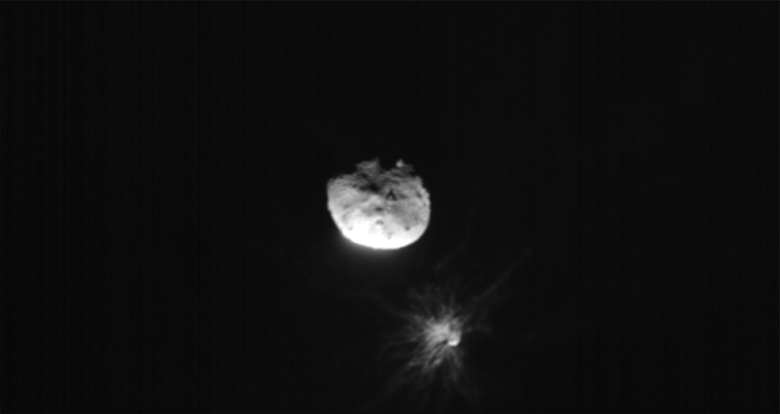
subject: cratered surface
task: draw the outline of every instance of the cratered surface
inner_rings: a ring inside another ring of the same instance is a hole
[[[394,169],[383,171],[377,159],[359,164],[356,173],[335,178],[329,181],[327,186],[328,208],[335,223],[344,237],[357,244],[376,249],[397,249],[413,243],[421,237],[427,228],[430,216],[430,204],[429,195],[422,185],[422,180],[412,174],[412,168],[399,160]]]

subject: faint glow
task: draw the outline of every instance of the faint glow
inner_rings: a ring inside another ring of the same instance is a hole
[[[436,346],[445,342],[449,346],[457,346],[460,341],[460,330],[457,325],[457,321],[448,320],[436,321],[429,321],[426,329],[426,343],[430,346]]]
[[[473,310],[459,305],[455,299],[453,291],[442,287],[430,286],[422,290],[413,290],[408,293],[406,310],[397,310],[392,313],[400,317],[403,324],[400,330],[388,337],[380,357],[384,361],[394,367],[383,399],[411,398],[410,404],[437,410],[449,401],[451,391],[456,390],[467,398],[473,395],[473,391],[464,380],[466,350],[461,347],[464,335],[468,335],[471,329]],[[436,395],[431,393],[432,388],[440,388],[440,394]],[[413,393],[404,397],[399,397],[409,391]]]
[[[502,288],[524,255],[518,255],[505,270],[492,275],[477,274],[467,279],[451,273],[451,267],[464,252],[456,249],[434,268],[435,275],[442,273],[446,278],[435,280],[421,288],[413,285],[398,304],[380,301],[384,308],[399,319],[399,328],[386,336],[377,356],[378,366],[383,377],[387,377],[387,383],[381,392],[361,407],[363,411],[428,412],[442,411],[452,403],[479,408],[482,392],[479,385],[484,376],[469,358],[469,352],[473,350],[471,336],[479,337],[490,334],[489,313],[504,300],[507,290]],[[457,396],[457,402],[452,400]]]
[[[439,312],[428,315],[409,315],[410,328],[408,340],[413,341],[417,344],[417,351],[410,363],[411,367],[419,367],[425,370],[435,369],[439,365],[443,363],[453,363],[455,367],[460,366],[460,355],[454,348],[460,341],[464,317],[457,316],[455,310],[442,305]]]

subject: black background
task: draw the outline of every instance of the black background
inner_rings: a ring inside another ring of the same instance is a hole
[[[404,287],[432,280],[430,269],[454,251],[459,260],[450,272],[487,283],[509,263],[520,262],[506,287],[507,302],[493,310],[489,335],[462,343],[482,394],[477,404],[454,397],[440,411],[584,412],[778,412],[777,277],[778,3],[552,4],[345,4],[2,4],[3,311],[2,412],[342,412],[360,408],[429,410],[411,391],[382,398],[384,372],[368,373],[389,320],[364,293],[397,300]],[[377,156],[388,167],[400,158],[414,166],[431,194],[432,219],[425,236],[407,249],[378,255],[355,248],[339,236],[326,211],[325,181]]]

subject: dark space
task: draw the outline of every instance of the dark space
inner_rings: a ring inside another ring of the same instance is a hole
[[[712,412],[737,413],[778,412],[778,3],[269,3],[6,3],[2,3],[2,338],[2,412],[299,412],[412,411],[473,412]],[[480,394],[474,401],[456,392],[434,404],[443,384],[384,395],[389,372],[374,369],[385,335],[400,326],[378,303],[402,300],[410,287],[462,281],[466,295],[477,295],[503,274],[502,297],[482,322],[486,331],[463,336],[468,380]],[[340,235],[326,209],[326,181],[376,157],[387,167],[401,159],[413,166],[431,195],[431,223],[420,241],[398,251],[378,253],[353,246]]]

